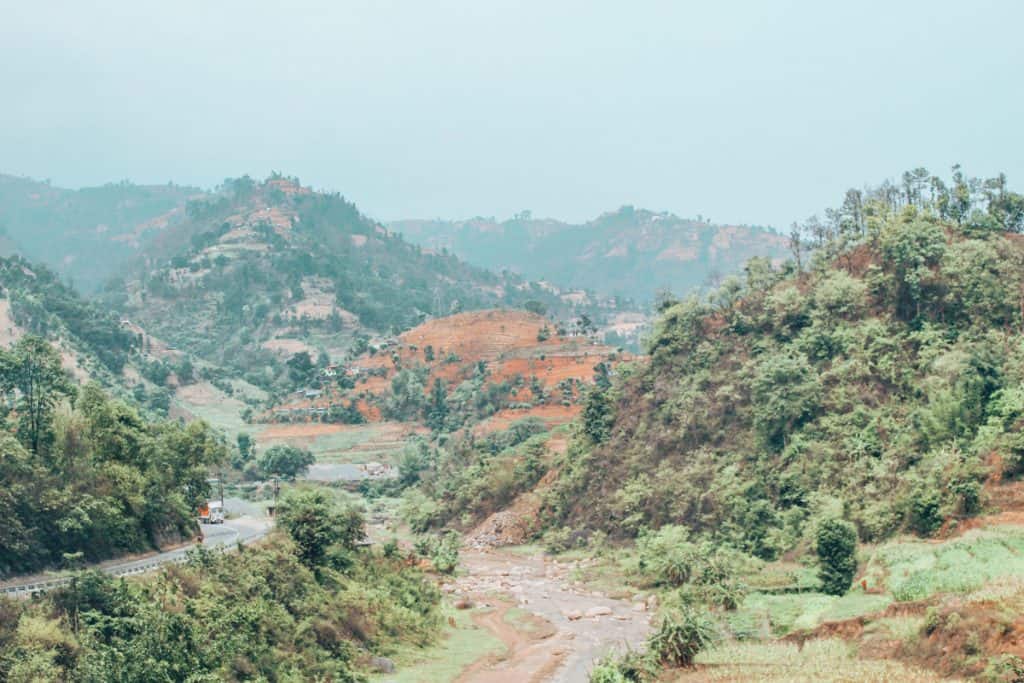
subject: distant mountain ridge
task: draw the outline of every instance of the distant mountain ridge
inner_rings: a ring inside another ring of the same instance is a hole
[[[200,189],[172,184],[162,185],[136,185],[126,181],[75,190],[56,187],[47,182],[0,173],[0,243],[5,253],[16,252],[35,262],[43,263],[72,280],[85,291],[94,291],[130,259],[159,232],[185,219],[186,204],[190,198],[203,195]]]
[[[785,258],[788,246],[787,238],[769,229],[755,226],[719,225],[626,206],[583,224],[570,224],[551,219],[534,219],[526,212],[504,222],[480,217],[461,221],[425,220],[401,220],[388,225],[413,241],[436,250],[446,249],[473,264],[493,270],[508,269],[528,279],[549,281],[560,287],[592,290],[602,296],[620,296],[650,302],[662,288],[681,294],[737,270],[750,258],[758,255],[778,262]]]

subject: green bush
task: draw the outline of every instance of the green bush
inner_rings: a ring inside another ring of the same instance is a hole
[[[687,583],[693,575],[695,566],[701,561],[700,551],[696,544],[689,542],[689,532],[687,528],[676,525],[665,525],[656,531],[643,533],[637,538],[638,566],[641,573],[654,585],[677,587]]]
[[[282,499],[277,515],[277,522],[297,545],[299,558],[306,564],[312,566],[323,564],[327,560],[338,569],[347,568],[350,563],[349,557],[356,549],[365,536],[365,526],[362,514],[355,506],[341,506],[326,489],[319,488],[292,490]]]
[[[940,528],[943,522],[941,511],[941,497],[937,490],[917,490],[910,500],[910,524],[912,529],[922,536],[931,536]]]
[[[819,575],[823,592],[833,595],[844,595],[849,588],[857,567],[856,555],[857,537],[856,530],[852,524],[841,519],[831,518],[820,523],[816,535],[816,550],[819,561]]]
[[[436,523],[440,510],[440,505],[417,488],[406,490],[402,497],[399,515],[410,527],[414,533],[423,533]]]
[[[448,530],[438,537],[428,537],[418,543],[417,551],[429,557],[436,570],[442,573],[453,573],[459,564],[459,549],[462,545],[462,539],[458,531]]]
[[[649,655],[630,651],[622,655],[609,655],[599,660],[589,674],[589,683],[640,683],[657,680],[658,671],[656,664]]]
[[[713,622],[707,613],[690,607],[684,607],[679,610],[665,615],[662,619],[657,630],[648,641],[649,650],[662,664],[678,667],[691,667],[697,654],[714,642],[717,632]]]
[[[280,444],[269,447],[259,458],[260,469],[266,474],[278,476],[291,480],[305,473],[311,465],[315,463],[316,459],[310,451],[285,444]]]
[[[582,537],[569,527],[550,529],[543,534],[542,543],[546,551],[551,554],[559,554],[580,546],[582,543]]]

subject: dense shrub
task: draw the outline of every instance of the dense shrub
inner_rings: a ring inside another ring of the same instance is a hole
[[[656,630],[649,639],[648,646],[652,654],[663,664],[676,667],[687,667],[692,666],[694,659],[698,653],[714,642],[717,633],[714,623],[706,613],[694,608],[685,607],[679,610],[663,616]]]
[[[0,385],[9,392],[17,392],[17,413],[7,416],[12,423],[0,435],[0,544],[0,575],[32,571],[61,564],[65,554],[80,555],[82,561],[90,562],[129,552],[138,552],[196,534],[195,511],[210,491],[207,482],[209,468],[227,461],[227,447],[202,421],[183,426],[176,423],[147,423],[133,408],[109,398],[97,385],[88,385],[79,391],[74,407],[62,402],[72,389],[62,376],[59,355],[41,340],[25,337],[11,353],[0,353]],[[34,387],[30,393],[18,387],[30,376]]]
[[[439,628],[439,591],[398,558],[389,559],[364,550],[343,578],[325,565],[314,569],[301,562],[289,541],[277,536],[260,548],[243,548],[231,555],[195,550],[185,565],[167,568],[155,576],[128,583],[97,572],[79,575],[74,583],[37,602],[5,605],[0,624],[0,679],[7,681],[118,681],[323,680],[351,682],[366,680],[360,669],[368,659],[365,653],[390,654],[399,644],[424,645],[432,641]]]
[[[258,461],[260,469],[267,475],[278,476],[291,480],[305,473],[316,461],[315,456],[308,450],[284,444],[276,444],[263,452]]]
[[[429,558],[434,569],[442,574],[452,574],[458,565],[461,542],[461,537],[457,532],[450,530],[437,536],[429,535],[421,537],[417,540],[416,549],[419,554]]]
[[[856,554],[857,538],[856,529],[849,522],[839,519],[827,519],[819,524],[816,536],[816,551],[819,561],[819,575],[824,593],[835,595],[844,595],[849,588],[857,567]]]

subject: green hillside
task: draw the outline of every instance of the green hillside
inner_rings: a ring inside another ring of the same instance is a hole
[[[636,367],[607,392],[592,395],[580,438],[565,460],[560,482],[547,509],[554,522],[631,537],[647,527],[675,524],[768,560],[799,547],[821,516],[838,514],[854,523],[860,539],[873,542],[905,529],[926,536],[986,505],[980,484],[994,473],[1012,477],[1024,472],[1018,432],[1024,412],[1024,347],[1020,343],[1024,314],[1024,246],[1016,233],[1024,227],[1024,201],[999,179],[983,182],[963,178],[958,171],[951,186],[923,173],[908,177],[904,188],[886,185],[865,195],[852,190],[843,206],[807,235],[813,256],[803,270],[791,262],[779,269],[758,258],[708,298],[666,303],[649,344],[650,362]]]
[[[120,374],[138,343],[135,335],[121,328],[117,317],[103,307],[82,297],[73,289],[64,284],[55,272],[44,266],[31,263],[20,257],[0,258],[0,337],[6,346],[26,333],[49,339],[65,353],[67,365],[83,376],[108,382]]]
[[[447,252],[436,253],[410,243],[362,214],[340,195],[315,192],[292,179],[275,176],[260,184],[246,177],[226,183],[221,192],[188,204],[188,220],[159,236],[145,251],[145,261],[124,281],[110,285],[103,295],[106,302],[152,334],[205,359],[230,367],[256,385],[268,386],[283,367],[279,360],[303,349],[314,357],[336,357],[372,336],[396,334],[429,318],[460,311],[502,306],[521,307],[531,301],[556,314],[597,308],[593,302],[563,301],[556,292],[511,275],[497,275],[466,264]]]
[[[404,494],[403,515],[413,528],[452,526],[499,544],[533,539],[574,569],[571,576],[584,590],[648,600],[639,610],[657,609],[646,650],[598,663],[591,675],[594,682],[665,680],[665,668],[700,666],[678,680],[701,680],[711,670],[730,680],[753,680],[777,670],[777,680],[817,680],[819,668],[895,681],[910,673],[870,672],[879,657],[946,675],[1017,681],[1024,667],[1014,641],[1023,594],[1017,574],[1024,486],[1024,343],[1024,197],[1008,190],[1004,179],[968,179],[956,169],[951,184],[920,170],[905,175],[903,184],[847,193],[843,205],[794,233],[792,259],[778,267],[756,258],[709,296],[665,301],[648,344],[649,355],[595,383],[565,448],[554,449],[563,434],[532,434],[520,426],[485,440],[441,440],[404,464],[415,486]],[[816,648],[797,656],[789,645],[817,640]]]

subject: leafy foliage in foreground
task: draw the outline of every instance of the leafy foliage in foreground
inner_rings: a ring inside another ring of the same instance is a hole
[[[126,404],[111,399],[94,383],[77,392],[64,375],[57,352],[39,337],[25,337],[9,352],[0,352],[0,389],[14,409],[6,418],[10,431],[0,430],[0,575],[32,571],[67,561],[94,561],[129,552],[142,551],[195,534],[195,506],[207,495],[207,468],[226,459],[227,449],[205,424],[149,423]]]
[[[439,592],[401,559],[388,559],[346,545],[344,552],[358,554],[358,560],[341,572],[329,564],[311,566],[301,561],[297,548],[288,540],[277,536],[263,548],[243,548],[229,555],[201,551],[193,554],[186,566],[170,568],[140,583],[115,580],[97,572],[81,575],[73,585],[31,605],[0,601],[0,679],[13,682],[74,680],[86,682],[139,681],[361,681],[371,653],[388,654],[399,642],[420,645],[430,642],[438,629]]]
[[[577,438],[559,464],[560,476],[546,503],[548,525],[604,531],[614,537],[633,537],[646,527],[679,524],[700,536],[768,560],[787,550],[810,547],[819,520],[838,516],[852,521],[861,540],[877,540],[902,530],[931,535],[950,517],[977,513],[982,504],[980,482],[995,467],[1008,477],[1024,473],[1024,446],[1019,433],[1024,415],[1024,348],[1020,334],[1024,326],[1024,251],[1016,234],[1024,225],[1024,198],[1006,189],[1005,180],[971,181],[957,171],[951,185],[919,171],[908,175],[903,187],[887,185],[869,193],[849,192],[843,207],[794,236],[795,260],[780,270],[757,258],[708,298],[666,302],[649,344],[650,365],[622,375],[604,395],[592,394]],[[808,267],[804,232],[815,251]]]

